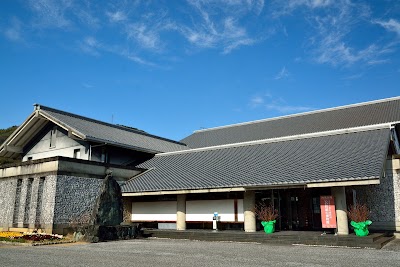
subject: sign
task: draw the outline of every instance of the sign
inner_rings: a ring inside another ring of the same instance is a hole
[[[337,227],[336,220],[336,215],[334,197],[332,196],[321,196],[320,198],[321,218],[322,224],[322,228],[335,228]]]

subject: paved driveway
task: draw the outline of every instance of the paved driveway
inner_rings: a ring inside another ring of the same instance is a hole
[[[295,246],[276,246],[267,244],[245,243],[215,242],[180,240],[156,239],[138,239],[134,240],[91,244],[80,244],[58,245],[35,247],[22,247],[0,246],[0,266],[4,267],[21,266],[82,266],[95,267],[110,266],[114,267],[121,266],[161,266],[165,267],[184,266],[225,266],[229,267],[240,266],[336,266],[400,266],[400,252],[391,250],[358,249],[323,247]]]

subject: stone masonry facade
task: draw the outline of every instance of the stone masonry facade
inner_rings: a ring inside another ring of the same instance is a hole
[[[55,203],[53,224],[57,225],[82,224],[89,223],[89,219],[92,213],[94,205],[99,194],[103,180],[95,178],[86,178],[61,175],[57,177],[57,183]]]
[[[64,233],[63,229],[72,224],[86,223],[92,211],[95,202],[100,190],[102,179],[70,176],[62,175],[45,175],[47,176],[19,177],[13,177],[0,179],[0,220],[0,230],[7,230],[14,228],[42,229],[47,232],[55,232]]]
[[[400,231],[400,175],[399,170],[394,170],[392,166],[390,159],[386,165],[385,175],[381,177],[379,185],[359,186],[355,187],[357,194],[357,201],[364,203],[368,206],[371,212],[370,215],[370,219],[374,223],[369,227],[372,229],[380,229]]]
[[[40,228],[44,229],[50,227],[53,223],[54,200],[56,184],[56,176],[52,175],[47,176],[27,177],[6,178],[0,180],[0,195],[5,197],[0,198],[0,227],[6,230],[10,228],[29,228],[31,229]]]

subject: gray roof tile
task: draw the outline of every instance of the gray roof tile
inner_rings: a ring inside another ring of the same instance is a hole
[[[212,146],[258,140],[287,136],[334,130],[348,128],[392,122],[400,122],[400,97],[389,99],[329,109],[282,117],[251,122],[202,130],[196,131],[191,135],[180,141],[191,147],[195,148]]]
[[[42,112],[46,115],[77,131],[85,136],[85,140],[106,142],[112,145],[120,146],[135,149],[156,153],[163,152],[168,152],[186,149],[189,148],[185,145],[175,141],[149,134],[145,132],[127,127],[106,123],[70,113],[50,108],[42,105],[38,105],[40,108],[40,112]]]
[[[386,156],[389,142],[390,128],[382,129],[293,140],[233,147],[212,149],[174,153],[164,155],[160,154],[137,167],[153,169],[127,182],[122,188],[123,192],[146,192],[218,188],[287,185],[292,185],[316,182],[341,181],[378,178],[380,177]]]

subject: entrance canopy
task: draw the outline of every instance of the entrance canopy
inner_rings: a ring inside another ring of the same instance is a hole
[[[316,186],[321,185],[332,186],[332,183],[365,184],[377,184],[383,172],[390,139],[390,127],[384,126],[370,126],[342,130],[269,139],[166,153],[158,154],[152,159],[138,166],[149,170],[128,181],[122,188],[125,196],[130,196],[150,194],[166,194],[179,191],[190,190],[236,190],[252,188],[303,186]]]

